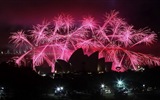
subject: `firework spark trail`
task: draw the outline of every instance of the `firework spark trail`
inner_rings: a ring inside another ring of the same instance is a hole
[[[33,31],[30,31],[33,33],[31,34],[36,36],[33,36],[35,39],[36,43],[34,44],[38,45],[39,43],[40,42],[47,39],[45,39],[46,37],[45,30],[49,27],[46,27],[50,24],[48,23],[43,22],[42,25],[39,25],[35,26]]]
[[[9,42],[13,42],[16,46],[17,47],[22,45],[26,43],[30,45],[32,47],[34,47],[29,41],[27,38],[25,33],[23,33],[25,32],[21,30],[22,31],[14,32],[16,33],[12,33],[11,32],[12,36],[8,38],[11,38],[11,41]]]
[[[38,66],[43,63],[43,58],[41,58],[45,55],[43,55],[45,50],[48,46],[47,44],[40,52],[39,51],[37,55],[35,54],[33,54],[33,59],[32,57],[33,61],[33,65],[37,65]],[[42,60],[37,60],[37,59],[41,59]]]
[[[85,54],[89,55],[97,51],[99,52],[99,58],[105,58],[105,61],[113,62],[112,70],[119,71],[124,71],[130,69],[137,70],[138,66],[145,65],[160,65],[160,58],[148,54],[144,54],[139,52],[129,51],[137,45],[144,44],[148,45],[153,44],[156,40],[157,35],[153,32],[148,29],[144,29],[136,30],[132,26],[127,24],[124,19],[123,19],[118,16],[118,12],[112,11],[111,13],[107,13],[105,21],[102,25],[98,25],[96,21],[95,21],[93,17],[87,17],[83,18],[81,25],[76,24],[73,19],[70,15],[65,15],[63,14],[56,17],[50,22],[44,22],[40,25],[33,26],[33,29],[29,31],[31,38],[29,38],[27,34],[23,31],[19,31],[14,33],[10,36],[11,41],[18,47],[22,46],[24,44],[32,48],[29,50],[15,61],[20,65],[21,60],[27,55],[32,54],[31,58],[33,61],[33,70],[36,66],[40,66],[45,60],[51,68],[53,73],[55,69],[55,64],[57,59],[61,59],[67,61],[69,59],[73,52],[80,48],[82,48]]]

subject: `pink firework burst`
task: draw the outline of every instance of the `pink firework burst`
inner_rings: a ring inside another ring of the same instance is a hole
[[[57,59],[61,59],[67,61],[71,56],[73,52],[80,48],[82,48],[85,54],[89,55],[97,51],[99,52],[99,58],[104,57],[106,62],[112,62],[112,70],[119,71],[124,71],[130,69],[136,70],[142,65],[155,65],[160,66],[160,58],[151,55],[138,52],[131,51],[131,49],[137,45],[144,44],[148,45],[153,44],[156,40],[157,35],[153,32],[148,29],[144,29],[136,30],[132,26],[127,24],[123,19],[118,16],[118,12],[113,11],[106,14],[104,23],[102,25],[98,25],[94,18],[90,16],[82,19],[81,25],[77,25],[73,19],[70,15],[60,15],[54,18],[53,21],[48,22],[44,22],[33,27],[33,29],[28,31],[31,33],[27,35],[25,31],[20,31],[13,33],[10,37],[11,41],[19,47],[25,44],[30,49],[22,55],[16,59],[16,64],[21,65],[22,60],[24,63],[24,57],[30,54],[31,60],[32,58],[33,69],[35,69],[35,66],[39,66],[45,62],[52,67],[52,72],[56,71],[55,70],[55,63]]]

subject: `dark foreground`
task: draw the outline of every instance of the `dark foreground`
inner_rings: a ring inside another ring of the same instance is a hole
[[[3,62],[0,66],[0,100],[160,100],[160,69],[152,69],[146,70],[143,72],[131,72],[133,71],[122,73],[111,72],[101,73],[81,73],[66,73],[56,74],[53,79],[53,75],[47,74],[49,75],[43,76],[39,75],[29,67],[19,68],[14,67],[9,65]],[[119,79],[123,80],[123,84],[116,81]]]
[[[127,97],[121,96],[116,97],[114,96],[108,96],[92,95],[76,94],[68,97],[64,97],[50,96],[41,96],[37,97],[33,96],[34,97],[26,96],[22,96],[14,97],[8,98],[10,97],[1,98],[0,100],[159,100],[160,98],[158,95],[148,94],[140,94],[132,96],[125,96]]]

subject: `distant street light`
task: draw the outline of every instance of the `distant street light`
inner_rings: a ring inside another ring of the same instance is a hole
[[[123,85],[123,81],[119,80],[118,81],[118,85]]]
[[[101,88],[104,88],[106,86],[103,84],[101,84]]]
[[[62,89],[59,87],[57,87],[56,90],[59,91]]]
[[[118,80],[117,83],[117,87],[121,88],[119,87],[125,87],[125,85],[123,81],[122,80]]]
[[[64,87],[60,86],[55,89],[55,93],[59,93],[63,91],[64,89]]]

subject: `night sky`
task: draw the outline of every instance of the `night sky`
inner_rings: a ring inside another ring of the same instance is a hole
[[[67,13],[71,14],[74,18],[76,20],[81,20],[82,16],[90,15],[94,16],[96,20],[103,20],[105,13],[106,12],[110,12],[111,10],[115,10],[120,12],[120,16],[126,20],[130,25],[134,25],[135,29],[139,29],[141,28],[148,27],[150,28],[157,33],[159,38],[160,38],[160,5],[160,1],[158,0],[0,0],[0,50],[5,48],[9,48],[11,46],[8,44],[9,38],[8,40],[9,34],[9,33],[19,31],[17,30],[23,29],[23,30],[27,29],[27,28],[40,23],[45,19],[46,20],[51,20],[51,19],[59,14],[63,13]],[[148,47],[154,49],[154,52],[152,49],[151,51],[157,54],[159,54],[160,46],[158,42],[155,47]],[[144,50],[142,46],[142,51]]]

